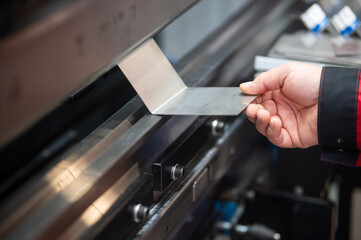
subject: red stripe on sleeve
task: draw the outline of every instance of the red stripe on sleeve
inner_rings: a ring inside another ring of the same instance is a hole
[[[356,133],[357,145],[359,150],[361,150],[361,93],[360,82],[361,80],[360,71],[359,69],[358,78],[359,78],[358,81],[357,85],[358,89],[358,93],[357,110],[357,120]],[[361,167],[361,155],[360,153],[356,163],[357,168],[358,167]]]

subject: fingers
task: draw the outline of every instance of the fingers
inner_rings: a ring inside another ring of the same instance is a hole
[[[256,121],[255,122],[256,128],[262,135],[267,136],[266,131],[267,127],[268,128],[270,120],[270,114],[267,110],[263,109],[260,109],[257,113],[256,117]]]
[[[265,109],[259,109],[256,114],[254,121],[256,126],[256,128],[260,133],[268,138],[270,142],[280,147],[287,147],[285,148],[293,147],[293,144],[289,134],[283,127],[283,125],[282,121],[278,115],[271,116],[269,112]],[[257,107],[254,103],[251,108],[255,108]]]
[[[249,94],[261,94],[265,93],[269,91],[274,91],[280,89],[283,85],[290,71],[290,64],[284,64],[280,66],[263,73],[256,77],[254,81],[240,84],[240,88],[244,93]]]
[[[269,100],[263,101],[266,99],[271,99],[272,97],[266,95],[268,94],[263,94],[265,95],[259,96],[247,107],[246,112],[248,118],[251,122],[255,122],[257,117],[257,114],[259,110],[264,109],[268,111],[270,115],[271,116],[276,115],[278,110],[277,111],[277,106],[275,102],[273,100]]]
[[[289,134],[286,129],[282,128],[281,129],[279,136],[274,138],[267,138],[271,141],[270,142],[277,146],[284,148],[291,148],[296,147],[293,144],[292,140]]]
[[[277,116],[272,116],[269,123],[268,127],[266,131],[266,135],[269,140],[276,145],[278,145],[282,143],[283,141],[283,135],[281,134],[282,130],[282,123],[281,119]]]
[[[248,118],[251,122],[255,123],[255,122],[257,118],[257,114],[259,110],[264,109],[264,107],[262,105],[258,104],[250,104],[247,108],[246,110],[246,114]]]

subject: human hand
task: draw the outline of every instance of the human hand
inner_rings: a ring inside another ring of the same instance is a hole
[[[287,63],[261,74],[252,82],[243,83],[239,86],[243,92],[247,94],[260,94],[246,109],[246,113],[250,121],[254,122],[258,131],[269,139],[274,144],[280,147],[289,148],[306,148],[318,144],[317,121],[319,87],[322,68],[317,66],[299,63]]]

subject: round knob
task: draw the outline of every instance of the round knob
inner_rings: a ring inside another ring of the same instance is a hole
[[[171,179],[176,180],[180,178],[183,178],[185,173],[184,168],[184,167],[178,164],[175,164],[171,169]]]
[[[148,216],[148,207],[145,206],[139,203],[133,207],[132,214],[133,221],[137,223]]]

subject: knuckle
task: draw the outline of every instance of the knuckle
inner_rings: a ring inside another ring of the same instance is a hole
[[[291,72],[297,67],[298,63],[296,62],[288,62],[284,64],[285,69],[287,72]]]

